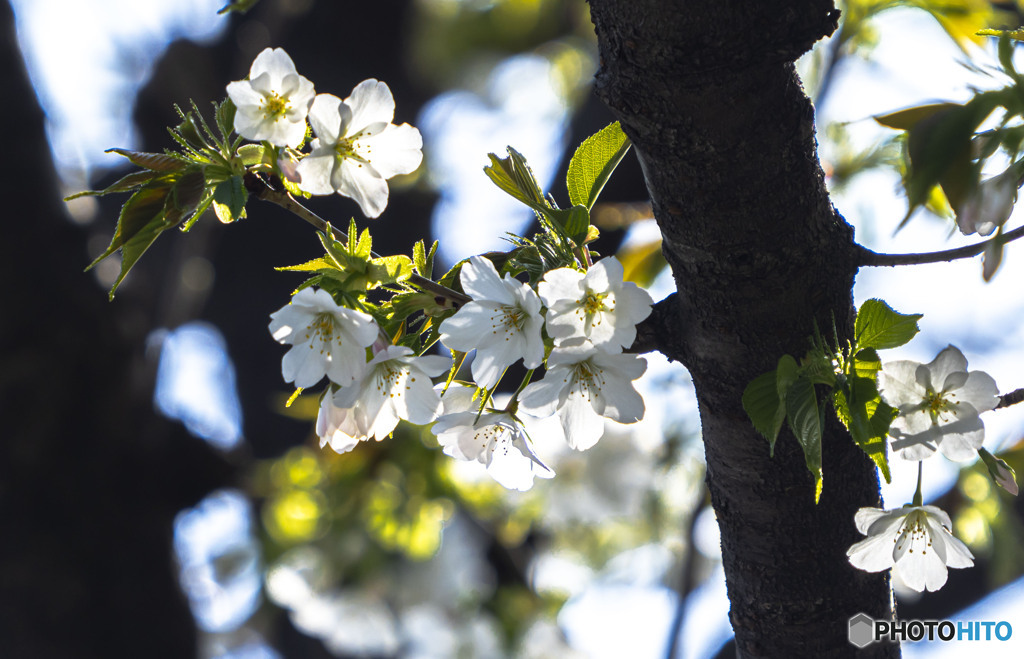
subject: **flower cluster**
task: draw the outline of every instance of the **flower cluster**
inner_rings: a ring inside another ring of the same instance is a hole
[[[349,451],[361,441],[388,437],[401,419],[420,425],[434,424],[432,429],[445,453],[457,459],[481,462],[496,480],[511,489],[529,489],[535,476],[549,478],[554,474],[534,453],[522,418],[557,415],[569,446],[581,451],[594,445],[604,433],[604,418],[630,424],[644,417],[644,402],[631,383],[642,375],[647,365],[642,357],[621,352],[635,339],[635,325],[651,314],[651,296],[634,284],[623,281],[623,267],[613,256],[599,261],[585,273],[567,268],[552,269],[538,285],[540,294],[507,273],[501,278],[491,260],[475,256],[461,267],[460,282],[472,300],[440,324],[440,340],[451,350],[476,353],[470,370],[475,383],[432,387],[432,379],[449,370],[451,359],[435,355],[416,355],[410,347],[392,344],[371,315],[341,306],[323,289],[303,288],[286,306],[271,315],[270,332],[276,340],[292,346],[281,361],[284,379],[300,388],[313,387],[326,376],[333,384],[323,396],[316,426],[321,442],[339,452]],[[522,387],[504,409],[492,407],[494,390],[509,366],[521,360],[530,372],[546,363],[545,378]],[[552,338],[546,347],[544,328]]]
[[[999,402],[998,389],[992,377],[983,371],[967,371],[967,360],[960,350],[950,344],[927,365],[907,360],[885,363],[877,377],[881,398],[898,412],[889,429],[892,449],[904,459],[922,461],[939,451],[951,460],[964,461],[978,456],[984,439],[984,426],[979,414],[994,409]],[[887,511],[875,508],[861,508],[855,515],[856,528],[868,538],[853,545],[847,552],[850,564],[872,573],[892,568],[906,586],[916,591],[940,589],[947,581],[947,568],[965,568],[973,565],[973,556],[966,546],[951,534],[952,525],[948,514],[934,506],[921,505],[920,475],[914,505]]]
[[[313,83],[297,74],[293,61],[284,50],[267,48],[255,58],[247,80],[231,82],[227,87],[228,96],[236,107],[234,130],[242,137],[256,141],[265,141],[276,147],[299,148],[307,133],[307,119],[316,137],[311,144],[311,152],[303,156],[296,167],[281,167],[293,173],[300,191],[315,195],[337,193],[357,201],[363,214],[370,218],[377,218],[387,206],[389,194],[387,179],[416,171],[422,160],[422,137],[417,129],[407,124],[393,125],[395,105],[390,89],[385,83],[372,79],[362,81],[344,101],[330,94],[314,94]]]
[[[557,413],[568,445],[582,451],[594,445],[604,433],[604,417],[622,423],[633,423],[643,418],[645,404],[631,383],[642,375],[647,365],[642,357],[621,352],[635,339],[635,325],[651,314],[651,296],[634,284],[623,281],[623,267],[613,256],[597,262],[584,273],[568,267],[548,271],[538,286],[539,293],[507,274],[502,280],[492,262],[482,257],[473,257],[462,268],[459,281],[473,300],[440,325],[441,339],[449,348],[465,352],[477,351],[470,371],[479,389],[492,390],[507,368],[521,359],[527,369],[536,369],[544,360],[545,350],[542,329],[546,328],[554,343],[547,357],[545,378],[523,388],[517,404],[520,410],[541,418]]]

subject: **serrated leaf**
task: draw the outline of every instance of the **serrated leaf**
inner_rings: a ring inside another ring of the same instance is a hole
[[[196,208],[203,198],[206,187],[206,180],[203,172],[199,167],[185,173],[178,178],[172,189],[172,197],[176,208],[190,214]]]
[[[777,390],[777,384],[776,371],[772,370],[757,377],[748,384],[743,393],[741,401],[744,409],[757,431],[769,441],[770,455],[774,455],[774,446],[785,417],[785,407],[781,405]]]
[[[246,166],[251,166],[261,163],[263,159],[265,150],[264,146],[260,144],[246,144],[237,149],[237,156],[241,163]]]
[[[777,375],[777,394],[783,402],[790,387],[797,378],[799,369],[796,360],[790,355],[786,354],[779,358],[776,371]]]
[[[117,289],[134,265],[166,227],[162,222],[153,222],[151,227],[137,233],[121,247],[121,257],[120,272],[113,284],[108,294],[108,299],[113,300]]]
[[[214,104],[215,110],[215,118],[217,126],[223,140],[227,140],[228,137],[233,131],[234,120],[237,108],[230,98],[227,98],[219,104]]]
[[[855,343],[858,348],[888,349],[903,345],[910,341],[919,331],[917,321],[924,316],[920,314],[901,314],[896,312],[883,301],[878,299],[872,299],[864,302],[857,313],[855,324]]]
[[[244,216],[245,205],[249,196],[244,186],[242,175],[237,175],[219,183],[214,187],[213,200],[216,215],[221,222],[226,223],[234,222]]]
[[[85,196],[103,196],[108,194],[126,192],[139,188],[151,182],[158,174],[148,170],[128,174],[106,188],[99,191],[83,191],[64,198],[64,201],[70,201]]]
[[[429,251],[425,251],[425,246],[424,241],[420,240],[414,244],[413,253],[413,260],[416,271],[422,276],[429,279],[432,277],[432,273],[434,257],[439,243],[435,240],[432,244]]]
[[[178,172],[183,170],[190,165],[188,161],[176,156],[165,154],[138,152],[117,148],[106,149],[106,153],[116,153],[125,157],[134,165],[156,172]]]
[[[887,458],[887,439],[889,427],[897,412],[881,400],[874,377],[871,377],[852,377],[844,389],[833,391],[833,405],[840,421],[846,426],[855,442],[879,468],[887,483],[892,481]]]
[[[335,264],[323,258],[318,258],[304,263],[291,266],[276,267],[275,270],[280,271],[315,272],[329,269],[334,270],[338,269]]]
[[[822,462],[821,451],[822,429],[822,417],[819,410],[814,384],[808,379],[802,376],[795,379],[789,388],[785,398],[787,420],[803,451],[807,468],[815,479],[815,503],[819,501],[822,479]]]
[[[409,279],[413,273],[413,266],[412,261],[408,256],[402,255],[383,257],[373,259],[368,274],[368,286],[373,287],[398,283]]]
[[[498,187],[510,195],[539,213],[547,214],[551,207],[544,198],[524,157],[511,147],[506,147],[510,157],[500,158],[491,152],[488,156],[492,164],[485,167],[484,172]]]
[[[588,138],[577,148],[569,164],[566,183],[571,203],[575,206],[582,205],[589,211],[593,206],[607,181],[630,147],[630,143],[620,126],[619,122],[614,122]]]
[[[85,270],[90,269],[128,242],[153,222],[162,222],[166,200],[171,188],[165,184],[151,187],[145,187],[135,192],[123,205],[114,234],[107,249],[90,264]]]

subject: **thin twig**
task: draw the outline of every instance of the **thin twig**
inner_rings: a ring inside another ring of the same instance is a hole
[[[258,198],[275,204],[289,211],[310,224],[320,231],[331,236],[337,240],[344,237],[331,223],[320,217],[297,201],[286,190],[276,190],[269,185],[267,181],[255,175],[247,174],[246,186],[249,193]],[[441,298],[450,302],[457,308],[471,301],[471,298],[421,275],[413,273],[409,278],[409,282]],[[371,256],[375,258],[381,258],[375,253],[371,252]],[[259,183],[249,180],[250,176],[257,179]]]
[[[992,409],[999,409],[1011,406],[1024,401],[1024,388],[1022,388],[1000,396],[1000,402]]]
[[[858,245],[858,266],[886,266],[911,265],[945,262],[972,257],[984,252],[987,246],[997,239],[1005,244],[1024,236],[1024,225],[999,236],[968,246],[934,252],[899,254],[892,254],[878,253]]]

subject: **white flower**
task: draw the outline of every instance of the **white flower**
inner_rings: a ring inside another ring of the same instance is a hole
[[[271,315],[272,320],[269,327],[273,337],[278,342],[294,346],[285,354],[282,363],[282,370],[285,381],[294,382],[296,387],[307,388],[317,384],[325,374],[332,382],[344,386],[359,377],[366,362],[365,348],[371,345],[378,336],[378,326],[368,314],[338,306],[327,292],[321,289],[306,288],[294,295],[290,303]]]
[[[969,196],[957,213],[957,226],[965,236],[976,232],[980,235],[987,236],[993,233],[997,227],[1006,222],[1011,215],[1017,196],[1019,176],[1012,166],[1001,174],[983,181]]]
[[[617,259],[610,257],[598,261],[585,273],[569,268],[561,268],[547,272],[538,288],[540,297],[548,308],[546,319],[548,332],[558,346],[568,339],[586,337],[597,347],[608,352],[618,352],[632,344],[636,336],[636,325],[651,313],[652,300],[649,294],[634,283],[623,281],[623,267]]]
[[[284,50],[267,48],[256,57],[251,67],[248,80],[231,82],[227,86],[227,93],[237,109],[234,120],[234,130],[243,137],[255,141],[267,141],[276,146],[297,147],[302,141],[306,132],[306,117],[314,98],[313,84],[306,78],[298,75],[293,62]]]
[[[298,165],[301,189],[312,194],[329,194],[333,192],[352,198],[358,203],[364,215],[370,218],[377,218],[387,206],[389,192],[386,180],[396,175],[411,173],[420,165],[422,158],[422,138],[418,130],[408,124],[395,125],[391,123],[394,116],[395,103],[390,90],[385,83],[370,79],[360,83],[344,101],[330,94],[317,94],[309,113],[309,121],[317,137],[311,144],[312,150]]]
[[[894,450],[907,460],[923,460],[939,450],[950,460],[963,461],[976,456],[984,438],[984,426],[978,414],[993,409],[998,403],[998,389],[992,377],[983,371],[967,372],[967,360],[957,348],[951,345],[941,351],[933,361],[926,365],[911,361],[886,362],[878,376],[879,390],[884,401],[900,411],[890,428]]]
[[[351,408],[342,408],[335,405],[333,401],[333,395],[328,391],[322,399],[316,422],[316,433],[320,439],[320,448],[328,444],[337,453],[345,453],[352,450],[360,441],[368,440],[368,436],[361,434],[355,420],[355,416]]]
[[[440,398],[432,386],[431,377],[439,375],[448,369],[451,362],[449,358],[435,355],[415,356],[409,347],[392,345],[380,352],[367,364],[361,380],[339,390],[334,397],[333,404],[340,408],[349,409],[359,436],[374,437],[379,441],[391,434],[401,418],[415,424],[425,425],[436,419],[442,408]]]
[[[486,466],[488,474],[497,482],[507,488],[524,491],[533,487],[534,477],[553,478],[554,472],[541,462],[534,452],[522,424],[509,413],[490,409],[479,414],[479,399],[473,400],[475,388],[453,383],[442,397],[444,413],[431,428],[446,455],[465,461],[476,461]]]
[[[440,332],[442,342],[450,348],[466,352],[476,349],[476,355],[471,368],[473,378],[481,388],[490,389],[497,383],[505,369],[521,357],[528,369],[537,368],[543,361],[544,347],[541,332],[543,320],[540,314],[541,302],[536,293],[526,284],[516,280],[507,273],[502,280],[491,262],[485,258],[474,255],[462,268],[460,276],[463,290],[473,299],[452,316],[441,323]]]
[[[646,360],[634,354],[611,354],[601,351],[589,344],[555,347],[547,359],[547,372],[542,380],[526,387],[520,397],[520,408],[537,416],[545,416],[557,411],[568,445],[577,450],[585,450],[593,446],[604,433],[603,417],[623,423],[631,423],[641,420],[645,411],[643,399],[631,384],[646,371]]]
[[[947,579],[947,568],[964,568],[973,566],[973,556],[965,544],[951,534],[951,520],[945,512],[935,506],[914,506],[888,511],[875,508],[861,508],[855,515],[857,530],[869,537],[850,547],[847,553],[850,562],[854,567],[869,572],[878,572],[893,567],[907,587],[919,592],[923,590],[934,591],[942,587]]]

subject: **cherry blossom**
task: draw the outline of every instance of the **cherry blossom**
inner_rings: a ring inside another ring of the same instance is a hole
[[[234,130],[243,137],[255,141],[267,141],[276,146],[297,147],[304,139],[306,132],[306,118],[315,95],[313,84],[306,78],[298,75],[293,62],[284,50],[267,48],[256,57],[252,64],[248,80],[231,82],[227,86],[227,94],[236,107]]]
[[[951,534],[951,520],[945,512],[934,506],[906,506],[899,509],[887,511],[876,508],[861,508],[855,515],[857,530],[869,537],[850,547],[847,553],[850,562],[854,567],[871,573],[892,568],[909,588],[919,592],[923,590],[934,591],[942,587],[947,579],[947,568],[964,568],[973,566],[973,556],[965,544]]]
[[[906,460],[923,460],[939,450],[950,460],[963,461],[975,457],[984,440],[984,425],[978,414],[994,408],[999,402],[997,385],[990,375],[981,371],[967,371],[967,360],[958,348],[951,345],[941,351],[931,363],[925,365],[910,360],[885,363],[878,377],[879,390],[884,401],[900,411],[890,427],[893,449]]]
[[[445,454],[460,460],[475,461],[485,465],[490,476],[506,488],[524,491],[533,487],[534,477],[551,478],[555,475],[534,453],[522,422],[506,411],[489,409],[479,413],[479,399],[473,400],[474,387],[452,384],[442,397],[444,413],[433,426],[431,430],[436,436]]]
[[[317,436],[320,438],[320,448],[329,445],[336,453],[345,453],[352,450],[360,441],[366,441],[368,437],[360,433],[352,408],[344,408],[336,406],[333,401],[333,396],[329,390],[322,398],[315,426]]]
[[[394,116],[395,104],[391,91],[385,83],[371,78],[360,83],[344,101],[330,94],[317,94],[309,113],[309,121],[317,137],[311,142],[312,151],[297,166],[301,189],[312,194],[330,194],[334,192],[353,199],[368,218],[377,218],[388,205],[389,190],[386,180],[396,175],[412,173],[422,162],[422,138],[418,129],[407,124],[395,125],[391,123]]]
[[[547,372],[541,381],[527,385],[520,397],[520,408],[537,416],[546,416],[557,412],[569,445],[576,450],[585,450],[593,446],[604,433],[604,418],[624,423],[633,423],[643,418],[645,410],[643,399],[631,384],[646,371],[646,360],[634,354],[608,354],[588,343],[554,348],[547,360]]]
[[[334,395],[333,406],[347,410],[354,420],[354,428],[360,437],[374,437],[379,441],[391,434],[399,421],[403,419],[415,424],[424,425],[434,421],[442,409],[441,399],[432,386],[431,377],[438,376],[450,367],[451,359],[436,355],[416,356],[409,347],[392,345],[376,354],[366,366],[362,379],[340,390]],[[344,429],[352,431],[353,425],[346,417]]]
[[[1011,167],[1001,174],[983,181],[964,203],[957,214],[957,226],[964,235],[976,233],[982,236],[988,236],[1009,219],[1017,197],[1019,175],[1015,172],[1015,168]]]
[[[584,273],[571,268],[561,268],[547,272],[538,288],[540,297],[548,308],[546,315],[547,330],[557,345],[580,337],[589,339],[595,347],[610,352],[618,352],[632,344],[636,336],[636,325],[651,313],[652,300],[649,294],[634,283],[623,281],[623,267],[617,259],[610,257],[598,261]]]
[[[294,383],[296,387],[307,388],[317,384],[325,375],[336,384],[347,385],[361,375],[366,359],[366,349],[378,336],[378,326],[368,314],[338,306],[325,290],[306,288],[295,294],[290,303],[272,314],[269,328],[274,339],[281,343],[294,346],[285,354],[282,363],[282,371],[285,381]]]
[[[474,256],[462,267],[460,278],[464,291],[473,299],[440,325],[441,340],[449,348],[466,352],[476,349],[476,355],[471,368],[473,378],[480,387],[490,389],[497,383],[506,368],[521,358],[528,369],[539,367],[543,360],[544,348],[541,331],[543,320],[540,314],[541,300],[527,284],[518,281],[508,274],[502,279],[491,262],[486,258]]]

